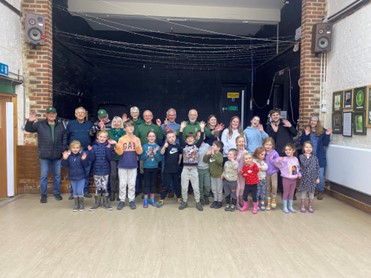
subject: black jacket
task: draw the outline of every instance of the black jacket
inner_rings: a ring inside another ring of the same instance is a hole
[[[67,136],[65,128],[62,123],[57,121],[55,122],[54,137],[54,143],[52,140],[52,135],[50,126],[47,120],[42,120],[37,122],[33,122],[27,121],[25,128],[25,131],[33,133],[37,132],[38,136],[38,151],[40,159],[48,159],[53,160],[62,158],[62,152],[67,149]]]

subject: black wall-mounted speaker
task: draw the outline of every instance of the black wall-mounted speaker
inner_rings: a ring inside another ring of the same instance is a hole
[[[25,28],[25,32],[26,42],[27,42],[34,45],[43,45],[45,41],[45,20],[44,16],[41,15],[28,12],[27,14],[26,12]]]

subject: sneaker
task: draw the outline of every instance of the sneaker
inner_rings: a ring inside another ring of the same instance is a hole
[[[157,202],[156,207],[159,208],[163,206],[164,204],[164,200],[159,200],[161,201]]]
[[[203,211],[203,207],[201,203],[202,202],[197,202],[196,205],[196,209],[200,211]]]
[[[221,208],[222,206],[222,202],[215,202],[217,203],[214,208],[217,209]]]
[[[205,204],[205,200],[204,199],[200,199],[200,202],[203,207]]]
[[[205,205],[209,205],[210,203],[209,198],[207,197],[205,197],[205,202],[204,200],[205,204]]]
[[[73,199],[73,194],[71,193],[68,199],[69,200],[73,200],[74,198]]]
[[[58,201],[59,201],[63,200],[62,196],[59,194],[54,194],[54,198]]]
[[[42,195],[40,201],[40,203],[47,203],[47,196],[46,195]]]
[[[169,192],[171,193],[168,193],[168,198],[173,198],[174,197],[174,193],[173,192]]]
[[[216,201],[213,201],[210,206],[210,208],[215,208],[215,207],[217,203]]]
[[[177,202],[180,204],[181,203],[183,199],[181,198],[177,198]]]
[[[236,206],[235,205],[231,205],[229,210],[230,212],[234,212],[236,210]]]
[[[132,210],[136,209],[136,206],[135,201],[131,201],[130,200],[129,205]]]
[[[323,192],[321,192],[319,191],[317,195],[317,200],[323,200]]]
[[[92,198],[92,196],[89,192],[85,192],[87,193],[84,193],[84,197],[87,198]]]
[[[180,206],[177,208],[180,210],[182,210],[188,207],[188,203],[183,201],[181,201]]]
[[[117,210],[122,210],[125,206],[125,202],[121,201],[120,200],[117,206]]]
[[[230,211],[230,206],[231,205],[227,204],[224,210],[226,211]]]

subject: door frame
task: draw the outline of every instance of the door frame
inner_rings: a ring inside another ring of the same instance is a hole
[[[13,119],[14,127],[13,125],[14,147],[13,153],[14,157],[14,166],[13,164],[14,170],[14,195],[18,195],[18,177],[16,165],[17,157],[17,151],[18,131],[17,129],[18,125],[18,121],[17,114],[18,116],[17,107],[17,95],[8,93],[0,92],[0,98],[10,98],[12,103],[13,103]],[[1,197],[8,197],[6,193],[6,196],[0,196]]]

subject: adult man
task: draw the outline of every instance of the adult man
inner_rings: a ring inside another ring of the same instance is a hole
[[[98,121],[95,122],[90,130],[89,135],[95,138],[96,137],[96,133],[101,130],[109,130],[111,127],[111,122],[109,118],[109,116],[106,110],[104,109],[100,109],[97,114],[98,118]]]
[[[84,107],[79,107],[75,109],[75,115],[76,119],[68,122],[67,129],[67,140],[68,146],[72,140],[78,140],[81,144],[83,150],[86,151],[89,144],[91,146],[91,137],[89,133],[93,125],[91,121],[86,120],[86,111]],[[84,197],[88,198],[92,198],[92,196],[89,192],[90,173],[90,169],[91,165],[89,164],[85,169],[86,176],[85,177],[84,193]],[[70,199],[72,199],[72,186],[71,189],[71,194]]]
[[[137,126],[135,129],[134,133],[141,141],[142,146],[147,143],[148,143],[147,136],[148,132],[150,131],[154,131],[156,135],[156,140],[159,144],[163,138],[163,134],[161,128],[157,125],[152,123],[153,117],[153,113],[149,110],[144,110],[143,115],[144,123]]]
[[[170,131],[174,131],[175,132],[179,130],[180,126],[180,124],[178,123],[176,123],[176,110],[173,108],[171,108],[167,110],[166,114],[166,118],[161,126],[162,128],[163,135],[166,136],[166,133]]]
[[[197,132],[201,130],[200,128],[200,124],[197,120],[198,116],[198,113],[196,109],[190,109],[188,115],[188,121],[186,122],[186,126],[183,131],[183,139],[185,140],[187,134],[191,133],[195,135],[197,134]],[[206,138],[211,136],[211,132],[205,127],[205,130],[204,130]]]
[[[274,139],[275,143],[276,150],[280,156],[285,156],[284,148],[287,143],[293,143],[293,137],[297,136],[297,131],[287,119],[282,119],[281,121],[280,114],[280,109],[274,109],[269,112],[271,122],[267,126],[267,134]]]
[[[36,111],[31,111],[25,127],[25,131],[35,133],[38,135],[38,150],[40,165],[40,179],[41,203],[47,203],[47,196],[48,176],[50,167],[51,165],[53,176],[53,194],[56,200],[61,201],[62,199],[60,192],[61,162],[62,152],[67,149],[67,137],[65,128],[61,122],[56,121],[57,113],[56,109],[50,105],[46,110],[46,120],[37,121],[36,115]]]

